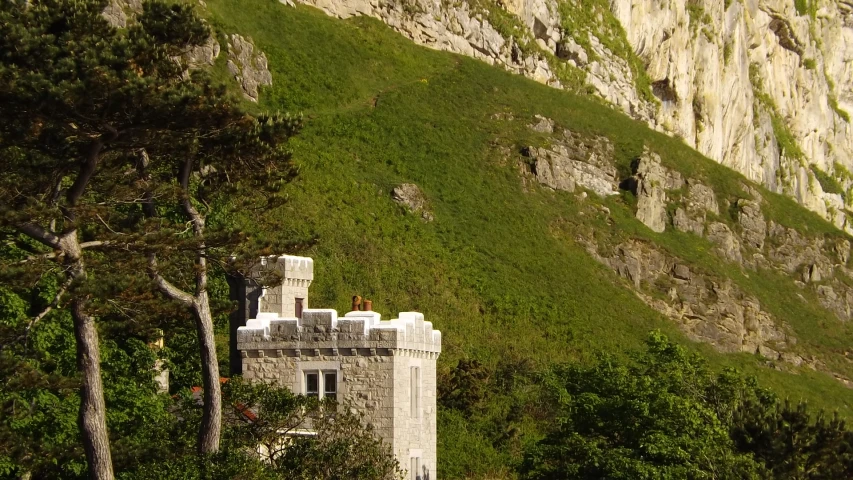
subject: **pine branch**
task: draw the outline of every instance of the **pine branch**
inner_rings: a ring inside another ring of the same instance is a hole
[[[31,330],[35,325],[55,308],[59,305],[61,298],[69,288],[74,278],[70,277],[64,282],[55,295],[53,300],[44,310],[31,320],[26,328],[25,336],[27,336]]]
[[[192,308],[195,303],[195,298],[181,290],[172,284],[160,275],[158,270],[156,256],[155,254],[149,254],[148,261],[148,271],[149,275],[159,290],[166,296],[183,304],[188,307]]]
[[[35,260],[46,259],[53,259],[59,257],[63,253],[54,251],[53,252],[37,255],[28,256],[27,258],[18,262],[18,264],[22,264],[30,262]],[[90,241],[88,242],[84,242],[79,245],[81,250],[89,248],[104,246],[109,246],[114,242],[108,241]]]
[[[16,229],[35,240],[52,248],[56,249],[60,249],[61,238],[53,233],[33,223],[26,223],[17,226]]]

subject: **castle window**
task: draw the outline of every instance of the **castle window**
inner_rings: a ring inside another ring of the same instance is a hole
[[[319,376],[318,372],[305,372],[305,395],[311,397],[319,398]]]
[[[410,413],[411,417],[416,418],[420,416],[420,367],[410,367]]]
[[[337,400],[337,379],[338,375],[337,371],[332,370],[330,371],[313,370],[309,371],[304,371],[304,388],[303,393],[307,396],[320,399],[329,398],[333,400]]]
[[[333,372],[324,372],[324,398],[329,398],[333,400],[337,400],[337,372],[331,371]]]

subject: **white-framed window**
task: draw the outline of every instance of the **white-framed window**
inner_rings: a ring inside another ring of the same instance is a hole
[[[333,400],[337,400],[338,384],[338,372],[335,370],[303,370],[303,395],[320,399],[329,398]]]
[[[410,416],[413,418],[420,418],[420,367],[410,367]]]

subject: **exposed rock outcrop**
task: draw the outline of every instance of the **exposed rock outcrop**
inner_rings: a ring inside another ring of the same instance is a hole
[[[535,123],[528,126],[533,130],[542,133],[554,133],[554,123],[551,119],[544,117],[540,115],[535,115],[534,117]]]
[[[638,161],[635,174],[637,205],[636,218],[642,222],[655,232],[663,232],[668,222],[667,207],[667,190],[680,189],[684,183],[680,173],[667,169],[661,165],[660,156],[653,152],[645,151]]]
[[[240,85],[245,97],[254,102],[258,101],[260,87],[272,85],[272,76],[268,68],[266,55],[262,52],[256,51],[252,41],[237,34],[233,34],[229,37],[228,54],[228,69]]]
[[[184,60],[190,69],[201,68],[207,66],[212,66],[220,53],[220,46],[215,37],[211,34],[204,44],[195,47],[184,54]]]
[[[142,7],[142,0],[110,0],[103,12],[102,15],[109,24],[117,28],[126,28],[129,17],[141,11]]]
[[[528,147],[525,152],[533,163],[533,172],[540,183],[554,189],[572,192],[578,187],[589,189],[602,197],[618,193],[618,173],[613,163],[613,145],[605,137],[585,137],[565,129],[555,140],[552,146],[547,148]],[[539,129],[543,122],[541,121],[531,128]]]
[[[846,216],[840,208],[827,208],[826,202],[837,203],[821,190],[808,168],[802,168],[797,152],[782,147],[779,135],[792,137],[806,161],[832,173],[836,162],[850,168],[853,149],[853,132],[842,111],[851,112],[851,84],[853,80],[853,32],[847,24],[849,16],[838,2],[817,2],[812,13],[796,11],[795,2],[783,0],[752,0],[744,2],[721,2],[713,0],[697,0],[688,3],[672,0],[615,0],[609,3],[613,12],[625,28],[629,41],[648,66],[647,71],[652,83],[666,79],[675,95],[663,97],[656,118],[659,123],[711,158],[731,167],[773,191],[786,194],[842,227],[846,227]]]
[[[695,180],[687,179],[688,191],[684,204],[686,205],[677,207],[673,219],[673,226],[678,230],[684,232],[691,232],[702,237],[705,232],[705,227],[707,220],[707,214],[719,215],[719,209],[715,192],[709,187]]]
[[[713,222],[708,225],[706,235],[709,240],[715,244],[717,251],[721,257],[729,261],[734,262],[739,264],[743,262],[743,257],[741,251],[741,244],[739,239],[729,227],[729,226],[721,222]]]
[[[738,211],[738,221],[743,230],[742,236],[744,241],[753,248],[760,250],[763,248],[767,232],[767,223],[764,218],[758,201],[743,199],[739,199],[737,203]]]
[[[110,0],[102,13],[102,15],[109,24],[117,28],[126,28],[135,16],[142,11],[142,0]],[[194,47],[182,55],[180,58],[176,58],[176,61],[183,61],[189,69],[194,69],[212,65],[220,52],[220,45],[212,33],[206,40],[204,44]]]
[[[404,206],[414,213],[421,213],[421,217],[427,221],[432,221],[434,218],[433,214],[427,209],[427,202],[425,197],[420,189],[416,184],[406,183],[395,187],[392,191],[392,199],[399,204]]]
[[[794,274],[804,269],[821,271],[831,274],[832,268],[832,261],[823,254],[824,242],[823,238],[809,238],[790,228],[771,222],[769,229],[770,242],[768,246],[768,258],[775,267],[789,274]],[[806,281],[812,278],[802,278]]]
[[[618,275],[630,281],[638,294],[649,305],[674,321],[693,339],[711,344],[720,351],[758,353],[768,358],[801,365],[803,358],[793,352],[792,348],[797,342],[788,332],[786,327],[778,324],[770,314],[764,311],[756,298],[748,295],[727,280],[719,279],[693,270],[684,263],[646,243],[637,241],[627,241],[616,246],[611,255],[601,256],[594,245],[587,244],[588,248],[597,259],[614,270]]]

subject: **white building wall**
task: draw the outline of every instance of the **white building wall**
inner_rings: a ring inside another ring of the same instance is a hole
[[[291,388],[295,393],[304,393],[303,372],[307,369],[319,371],[334,370],[339,373],[337,390],[339,403],[351,402],[352,406],[365,414],[366,420],[374,426],[378,435],[390,445],[402,468],[409,471],[413,456],[419,459],[420,480],[436,480],[436,360],[441,350],[441,334],[417,312],[402,312],[399,319],[383,322],[377,312],[351,312],[339,319],[335,310],[304,310],[302,318],[281,318],[272,313],[262,314],[238,329],[237,344],[242,356],[244,378],[251,380],[267,382]],[[412,415],[411,367],[420,368],[419,410]],[[409,478],[419,478],[411,473]]]
[[[436,400],[436,354],[417,351],[404,351],[394,357],[394,394],[395,398],[394,447],[395,454],[404,469],[411,470],[413,456],[418,458],[419,472],[409,472],[409,478],[415,480],[419,474],[421,480],[436,479],[436,445],[437,441],[436,430],[437,417]],[[417,368],[419,380],[416,390],[413,394],[412,368]]]

